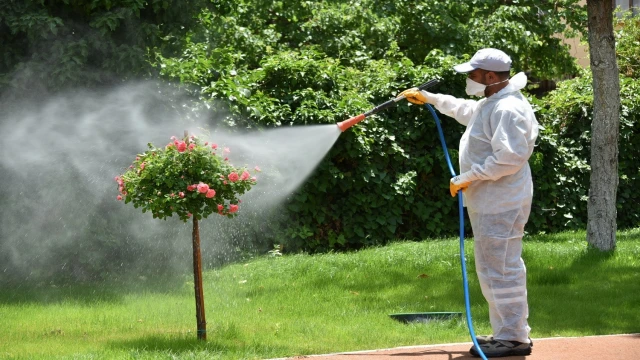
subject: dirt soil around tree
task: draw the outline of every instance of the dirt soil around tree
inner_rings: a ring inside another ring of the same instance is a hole
[[[533,339],[534,344],[532,354],[528,356],[519,356],[504,357],[500,359],[541,360],[584,360],[588,359],[609,360],[640,360],[640,334],[626,334],[624,335],[592,336],[571,338],[549,338]],[[288,359],[365,360],[445,360],[480,359],[471,356],[468,352],[473,343],[463,343],[402,347],[389,349],[351,352],[321,355],[298,356]]]

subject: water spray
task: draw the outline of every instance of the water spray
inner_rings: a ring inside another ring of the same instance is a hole
[[[401,95],[384,103],[377,106],[371,110],[365,113],[356,116],[344,121],[340,122],[337,124],[339,128],[342,132],[363,120],[367,117],[380,111],[394,106],[400,101],[406,98],[404,95]],[[424,90],[438,84],[440,80],[433,79],[417,87],[420,90]]]
[[[463,207],[462,190],[458,190],[459,223],[460,245],[460,252],[462,279],[464,294],[466,317],[469,332],[473,343],[478,353],[483,360],[487,359],[477,341],[476,336],[472,322],[466,266],[464,244],[464,214]],[[365,113],[356,116],[337,124],[339,128],[342,132],[366,118],[366,117],[382,110],[396,105],[401,100],[406,98],[402,95],[386,102]],[[459,313],[447,312],[439,313],[423,313],[401,314],[391,314],[390,316],[397,320],[406,322],[415,321],[426,321],[433,319],[443,318],[448,319],[453,317]],[[439,119],[433,107],[429,104],[424,105],[431,113],[435,121],[441,143],[445,156],[446,161],[452,177],[456,176],[448,151]],[[419,86],[418,89],[423,90],[438,84],[438,80],[434,79]]]

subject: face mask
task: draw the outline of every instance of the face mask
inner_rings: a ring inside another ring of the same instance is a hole
[[[466,78],[466,91],[467,95],[474,96],[484,96],[484,92],[486,87],[486,85],[477,82],[469,78]]]
[[[478,96],[484,96],[484,93],[487,86],[490,86],[502,83],[510,80],[508,79],[491,84],[487,85],[485,85],[477,82],[467,77],[466,82],[466,91],[467,95]]]

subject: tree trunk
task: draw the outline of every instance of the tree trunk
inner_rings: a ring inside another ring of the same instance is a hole
[[[619,72],[616,60],[615,41],[613,30],[613,6],[611,0],[587,0],[588,24],[588,34],[590,58],[590,65],[593,76],[593,88],[594,94],[591,148],[591,171],[588,210],[587,241],[591,245],[603,251],[609,251],[615,249],[617,224],[616,223],[616,204],[618,181],[618,149],[620,98]]]
[[[206,325],[204,301],[202,282],[202,269],[201,260],[200,241],[198,221],[194,213],[193,218],[193,230],[192,234],[193,248],[194,283],[196,307],[197,331],[198,340],[206,340]]]

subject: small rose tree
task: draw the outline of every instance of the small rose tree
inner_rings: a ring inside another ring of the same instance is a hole
[[[133,204],[135,208],[142,208],[143,212],[151,212],[154,218],[165,219],[176,214],[184,223],[191,218],[193,222],[193,230],[192,234],[197,327],[199,339],[206,340],[206,325],[202,284],[202,272],[198,221],[214,213],[231,218],[237,215],[241,202],[239,197],[256,184],[256,177],[251,175],[246,168],[236,168],[228,160],[229,148],[224,147],[220,149],[216,143],[204,142],[194,135],[186,136],[183,140],[172,136],[172,141],[163,148],[156,148],[149,142],[147,152],[138,154],[134,162],[124,174],[115,177],[119,193],[116,199]],[[261,171],[256,165],[253,171]]]

